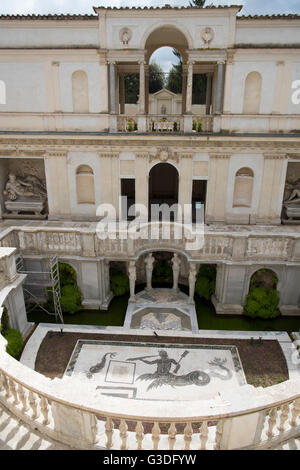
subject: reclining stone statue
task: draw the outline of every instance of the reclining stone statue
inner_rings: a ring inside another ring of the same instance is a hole
[[[22,212],[32,212],[36,215],[40,215],[44,208],[47,197],[47,193],[45,185],[39,178],[33,175],[29,175],[25,177],[17,177],[14,173],[10,173],[3,192],[5,199],[4,203],[6,210],[16,215]]]

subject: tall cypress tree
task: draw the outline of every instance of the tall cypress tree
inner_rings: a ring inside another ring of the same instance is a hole
[[[192,7],[204,7],[205,1],[207,0],[193,0],[189,2],[189,6]]]

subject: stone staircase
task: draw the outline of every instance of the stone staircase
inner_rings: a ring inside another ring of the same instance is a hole
[[[293,438],[286,441],[275,447],[273,450],[300,450],[300,437],[296,437],[298,438]]]
[[[37,431],[33,431],[31,428],[14,416],[0,404],[0,451],[5,450],[72,450],[69,447],[48,438]]]

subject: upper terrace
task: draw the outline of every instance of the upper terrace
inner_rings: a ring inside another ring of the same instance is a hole
[[[166,5],[161,8],[95,8],[97,15],[58,15],[0,16],[0,60],[1,64],[0,83],[0,130],[63,131],[165,133],[193,133],[193,121],[197,122],[196,130],[206,133],[230,132],[241,133],[294,133],[300,130],[299,105],[292,97],[295,91],[292,87],[298,76],[297,65],[300,42],[300,20],[297,15],[268,17],[238,17],[241,6],[194,8],[179,8]],[[154,109],[150,106],[149,85],[149,63],[152,55],[158,48],[166,46],[176,49],[180,55],[180,89],[176,92],[177,106],[170,108],[164,96]],[[137,77],[137,101],[134,108],[127,107],[125,79],[129,74]],[[200,76],[203,89],[200,100],[193,91],[193,85]]]

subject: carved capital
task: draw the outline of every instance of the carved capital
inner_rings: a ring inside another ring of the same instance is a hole
[[[45,158],[66,158],[67,156],[68,151],[66,150],[47,150],[45,156]]]
[[[288,158],[286,154],[284,153],[280,154],[264,153],[264,159],[283,159]]]

